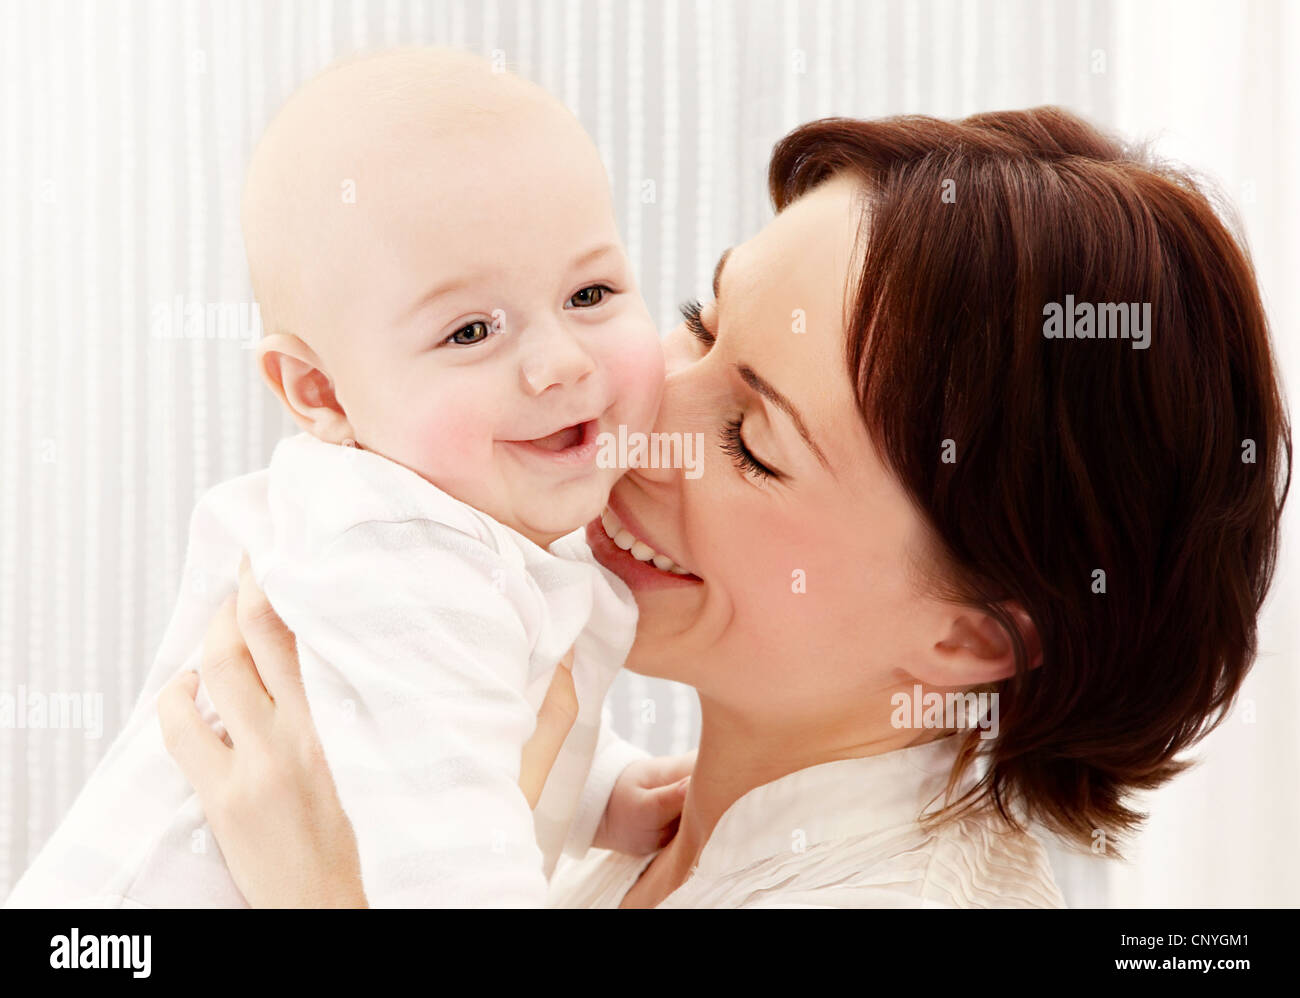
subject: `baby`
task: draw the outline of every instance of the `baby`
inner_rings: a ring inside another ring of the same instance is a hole
[[[247,253],[266,332],[257,355],[262,373],[302,432],[278,444],[268,469],[216,486],[195,509],[181,597],[136,711],[53,837],[7,901],[7,905],[236,906],[245,904],[207,831],[201,808],[162,746],[152,701],[169,676],[198,665],[206,623],[235,585],[241,550],[273,606],[296,635],[304,683],[328,762],[358,841],[365,892],[371,905],[542,905],[548,876],[563,849],[580,854],[590,845],[619,770],[640,753],[601,727],[601,703],[633,640],[637,610],[625,585],[596,562],[575,530],[599,515],[621,470],[596,466],[598,434],[650,431],[662,389],[664,357],[621,246],[602,162],[574,116],[542,90],[464,53],[422,48],[392,52],[335,66],[294,94],[270,126],[252,158],[242,204]],[[516,784],[520,757],[551,675],[571,646],[580,713],[532,813]]]

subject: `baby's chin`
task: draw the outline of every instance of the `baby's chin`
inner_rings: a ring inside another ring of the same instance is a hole
[[[528,535],[545,535],[557,538],[571,533],[598,518],[607,505],[612,482],[606,475],[598,475],[578,486],[547,491],[527,498],[515,511],[515,529]]]

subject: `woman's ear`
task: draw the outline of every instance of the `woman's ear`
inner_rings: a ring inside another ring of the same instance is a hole
[[[281,400],[298,426],[325,442],[340,443],[357,436],[336,396],[333,383],[315,352],[297,336],[286,333],[273,333],[263,338],[258,345],[258,366],[269,387]]]
[[[954,606],[942,617],[941,637],[933,644],[923,668],[913,668],[909,670],[918,679],[932,686],[953,688],[974,686],[1007,678],[1015,674],[1014,644],[1005,626],[994,614],[975,607]],[[1025,647],[1028,666],[1034,668],[1042,664],[1041,642],[1037,628],[1027,613],[1015,603],[1000,604],[1019,632]]]

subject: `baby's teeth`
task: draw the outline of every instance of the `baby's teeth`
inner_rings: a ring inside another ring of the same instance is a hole
[[[681,575],[692,574],[686,569],[682,568],[679,566],[674,565],[669,569],[672,573]]]
[[[620,524],[615,515],[607,508],[601,515],[600,519],[607,536],[613,537],[618,531]]]
[[[635,537],[627,529],[620,529],[613,539],[615,544],[620,548],[624,550],[630,549],[636,541]]]
[[[661,554],[655,554],[652,559],[655,566],[661,570],[669,570],[674,564],[670,558]]]
[[[630,547],[630,552],[633,557],[640,561],[647,561],[651,559],[655,556],[654,550],[648,545],[643,542],[638,540]]]

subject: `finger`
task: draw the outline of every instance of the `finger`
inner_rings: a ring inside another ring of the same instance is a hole
[[[257,739],[261,733],[269,731],[273,718],[274,706],[259,677],[238,625],[234,596],[225,601],[211,622],[205,636],[201,668],[203,684],[226,729],[235,743]]]
[[[697,755],[697,749],[666,760],[663,775],[665,782],[675,781],[683,777],[689,777],[694,771]]]
[[[688,776],[678,781],[646,791],[650,811],[657,827],[662,827],[677,818],[681,814],[691,778]]]
[[[238,617],[239,628],[261,683],[278,706],[291,710],[307,709],[295,637],[276,612],[253,577],[247,553],[241,561],[239,573]]]
[[[676,835],[680,825],[680,818],[675,818],[660,830],[657,839],[647,851],[653,851],[653,849],[661,849],[668,845]]]
[[[670,757],[662,757],[647,761],[651,763],[639,776],[638,784],[647,788],[653,788],[675,783],[684,777],[692,774],[695,766],[697,751],[693,750],[687,753]]]
[[[156,703],[159,723],[167,751],[177,763],[186,779],[202,798],[226,776],[231,763],[230,750],[202,719],[194,701],[199,682],[197,673],[186,672],[168,682],[159,693]]]
[[[536,806],[548,776],[563,743],[577,718],[578,704],[571,671],[566,666],[555,670],[545,698],[539,710],[536,728],[522,751],[519,784],[531,808]]]

